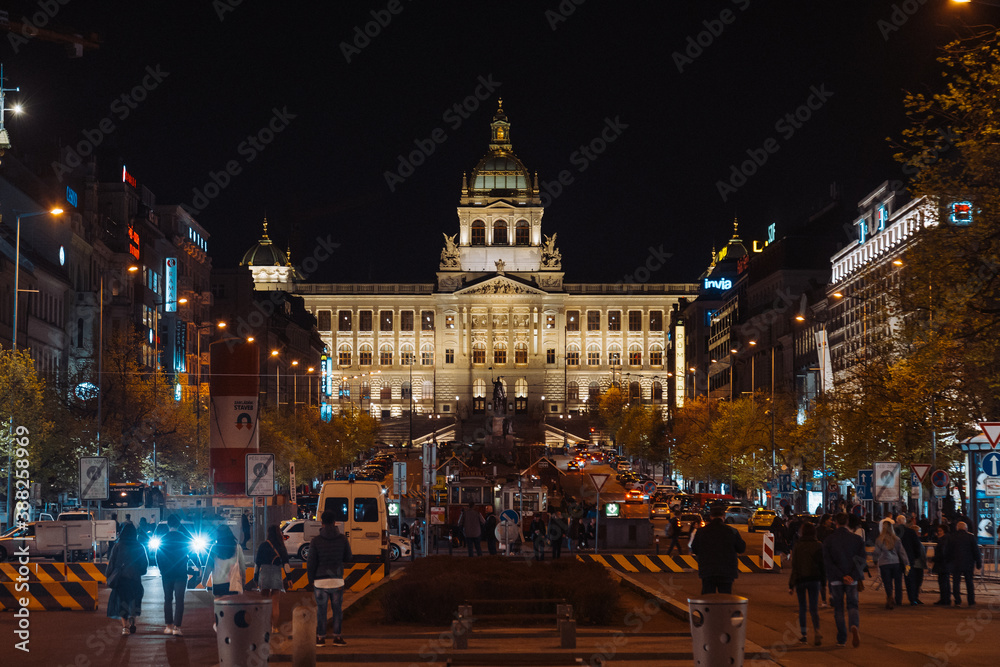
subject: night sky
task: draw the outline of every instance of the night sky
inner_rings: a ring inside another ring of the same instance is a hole
[[[902,177],[886,138],[900,136],[903,92],[937,83],[935,51],[964,24],[998,23],[1000,9],[934,0],[894,3],[883,0],[619,2],[537,0],[532,2],[431,2],[418,0],[310,3],[197,2],[49,2],[60,10],[50,20],[35,3],[13,3],[9,16],[43,18],[47,28],[99,33],[101,48],[71,60],[60,45],[35,39],[13,45],[6,34],[0,39],[7,86],[21,86],[7,101],[24,103],[28,114],[7,120],[15,154],[50,163],[55,146],[76,146],[89,135],[102,137],[98,152],[103,174],[116,174],[122,165],[156,194],[158,203],[185,203],[202,209],[196,217],[212,235],[210,249],[215,267],[232,267],[257,236],[266,210],[272,238],[283,246],[291,240],[294,261],[312,253],[318,235],[342,245],[310,280],[432,282],[443,243],[441,232],[456,233],[460,175],[471,170],[488,148],[488,126],[500,96],[510,120],[514,150],[530,170],[551,185],[565,169],[572,179],[546,209],[542,231],[557,234],[567,282],[620,280],[646,261],[652,246],[674,255],[651,281],[693,281],[706,266],[712,246],[726,243],[736,214],[744,240],[763,239],[771,222],[781,237],[827,201],[831,184],[837,182],[848,209],[883,181]],[[390,187],[385,174],[434,135],[440,140],[413,173]],[[767,161],[723,202],[718,183],[731,178],[731,166],[749,159],[748,151]],[[194,198],[231,160],[239,172],[210,202]],[[279,130],[267,146],[246,141],[273,121]],[[598,155],[579,152],[603,133],[612,139]],[[805,122],[781,120],[811,102]],[[140,103],[126,97],[146,80]],[[113,131],[94,135],[104,119]],[[467,99],[471,111],[453,109]]]

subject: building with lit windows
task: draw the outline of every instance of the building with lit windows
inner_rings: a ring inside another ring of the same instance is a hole
[[[618,285],[565,281],[555,233],[543,234],[543,210],[536,173],[532,175],[512,149],[510,123],[501,105],[491,123],[488,150],[462,182],[457,209],[458,225],[445,232],[437,279],[411,283],[296,283],[294,289],[317,319],[319,333],[328,350],[327,388],[331,410],[362,409],[383,420],[410,413],[455,416],[461,421],[493,412],[493,381],[499,377],[506,390],[507,415],[515,417],[515,436],[520,422],[527,429],[545,416],[550,424],[586,411],[587,401],[617,382],[626,387],[632,400],[667,408],[670,366],[670,313],[681,298],[698,294],[696,283]],[[284,274],[258,269],[258,289],[268,289],[268,281],[285,280]]]

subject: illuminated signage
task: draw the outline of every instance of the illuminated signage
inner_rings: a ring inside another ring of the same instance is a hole
[[[732,287],[732,281],[727,278],[721,278],[717,280],[711,280],[706,278],[704,281],[704,289],[714,289],[727,290]]]
[[[621,507],[619,503],[612,502],[605,505],[605,515],[610,518],[618,518],[621,514]]]
[[[128,173],[126,168],[123,164],[122,175],[122,181],[129,184],[134,188],[137,188],[136,179],[132,175]]]
[[[686,375],[686,341],[685,330],[683,321],[677,323],[675,330],[674,344],[675,362],[675,371],[674,375],[675,387],[676,405],[679,409],[684,406]]]
[[[333,392],[332,358],[327,355],[322,355],[321,360],[322,386],[322,391],[325,396],[331,396]]]
[[[763,252],[763,251],[767,244],[766,242],[761,242],[757,240],[754,240],[752,246],[752,252],[757,253]]]
[[[949,220],[951,224],[959,226],[969,226],[972,222],[972,206],[970,202],[964,201],[962,202],[953,202],[950,206],[950,211]]]
[[[864,244],[867,238],[868,227],[866,218],[861,218],[857,223],[859,230],[859,245]]]
[[[166,258],[165,263],[165,312],[177,312],[177,258]]]
[[[886,227],[888,216],[887,209],[885,205],[880,205],[876,212],[877,231],[883,231]]]
[[[773,223],[768,226],[768,234],[767,243],[769,244],[775,242],[776,226],[777,224]]]
[[[129,254],[138,261],[140,257],[140,239],[138,234],[131,225],[128,227],[129,247]]]
[[[76,207],[78,206],[78,195],[74,190],[67,186],[66,191],[66,201],[73,206]]]
[[[182,387],[180,383],[175,383],[174,400],[176,401],[180,401],[182,397]]]

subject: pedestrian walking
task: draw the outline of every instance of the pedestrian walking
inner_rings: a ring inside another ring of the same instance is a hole
[[[492,505],[486,505],[486,517],[483,525],[483,529],[489,555],[497,555],[497,538],[496,534],[497,522],[497,518]]]
[[[867,557],[863,540],[847,528],[848,517],[846,513],[838,513],[835,518],[837,526],[833,533],[822,542],[824,561],[824,572],[828,582],[837,630],[836,642],[838,646],[845,646],[849,628],[852,639],[852,646],[856,647],[860,646],[858,595],[858,586]],[[847,619],[845,624],[845,604]]]
[[[279,609],[279,593],[284,593],[284,572],[288,566],[289,558],[278,525],[273,524],[268,527],[265,541],[258,547],[254,560],[255,568],[254,579],[262,596],[271,600],[271,619],[272,633],[278,633]]]
[[[895,533],[895,524],[890,520],[886,519],[881,522],[881,531],[879,536],[875,541],[873,560],[879,569],[886,596],[886,609],[891,610],[897,605],[902,605],[903,573],[909,562],[901,540]]]
[[[919,534],[919,527],[914,516],[905,528],[902,538],[902,543],[910,564],[909,569],[905,576],[905,582],[908,600],[911,606],[923,605],[919,597],[921,587],[923,582],[926,565],[926,553]]]
[[[590,542],[594,535],[594,528],[589,518],[582,518],[579,533],[579,550],[589,550],[590,546]]]
[[[307,564],[307,574],[309,583],[313,585],[317,611],[316,646],[325,646],[328,601],[332,611],[332,631],[334,636],[331,642],[336,646],[345,646],[346,642],[342,636],[342,608],[344,589],[344,563],[352,561],[353,557],[348,540],[335,525],[335,514],[326,510],[321,516],[322,527],[318,536],[311,541]]]
[[[580,535],[582,527],[581,519],[578,517],[571,517],[569,524],[569,530],[567,535],[569,550],[572,555],[574,548],[579,549],[580,543]]]
[[[137,529],[137,538],[139,542],[145,546],[148,541],[151,528],[145,517],[141,517]]]
[[[241,548],[246,549],[246,543],[250,540],[251,534],[251,523],[248,514],[248,510],[244,510],[241,514],[241,533],[242,539],[240,543]]]
[[[535,515],[529,527],[529,538],[533,542],[534,556],[534,560],[539,561],[544,561],[545,544],[547,528],[545,523],[539,515]]]
[[[800,643],[807,643],[806,613],[807,606],[814,630],[814,645],[821,646],[820,620],[817,603],[820,589],[824,582],[824,570],[822,544],[816,538],[816,529],[810,522],[802,525],[800,537],[793,551],[792,564],[789,580],[789,594],[795,593],[798,598],[799,611]]]
[[[190,557],[190,536],[180,530],[181,523],[177,515],[171,514],[167,519],[168,532],[162,536],[159,548],[155,552],[155,560],[161,576],[161,582],[164,594],[164,617],[165,623],[164,634],[179,636],[183,634],[181,628],[184,611],[184,602],[187,584],[187,574]]]
[[[974,569],[982,569],[982,556],[975,536],[968,532],[968,524],[964,521],[960,521],[955,526],[956,530],[949,538],[949,546],[946,557],[949,571],[952,577],[952,591],[956,606],[961,605],[961,580],[965,578],[968,606],[975,606],[974,575]]]
[[[724,523],[725,507],[715,505],[711,510],[711,520],[709,524],[696,532],[691,547],[691,552],[698,558],[699,576],[702,580],[702,594],[721,593],[731,594],[733,583],[738,576],[738,555],[746,551],[746,543],[735,528]]]
[[[551,545],[553,559],[561,557],[562,542],[569,529],[568,525],[562,517],[562,512],[557,510],[550,519],[546,532],[546,536]]]
[[[148,561],[145,548],[138,542],[135,525],[124,524],[120,536],[111,552],[107,568],[107,585],[112,590],[108,600],[107,617],[121,619],[123,636],[136,633],[135,619],[141,615],[141,605],[144,592],[141,579],[148,569]]]
[[[676,514],[672,515],[668,524],[668,529],[671,540],[666,555],[671,555],[675,545],[678,551],[678,555],[683,555],[683,550],[679,540],[680,538],[681,529],[679,520]]]
[[[206,563],[203,574],[202,583],[207,586],[208,579],[212,578],[212,592],[215,597],[242,593],[245,582],[246,562],[241,548],[228,525],[223,524],[216,527],[215,541],[206,558]]]
[[[939,599],[932,604],[939,606],[951,606],[951,574],[948,567],[948,555],[950,535],[945,524],[936,524],[935,529],[935,545],[932,572],[937,575],[939,590]]]
[[[479,511],[475,509],[474,502],[470,501],[460,516],[459,523],[462,528],[468,550],[469,557],[473,557],[473,548],[475,547],[476,555],[481,556],[481,540],[482,530],[485,523],[485,519]]]
[[[769,528],[769,532],[773,535],[774,541],[774,554],[786,557],[790,557],[791,549],[787,535],[789,530],[784,520],[780,515],[776,514]]]

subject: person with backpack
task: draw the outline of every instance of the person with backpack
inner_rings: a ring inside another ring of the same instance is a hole
[[[148,569],[148,560],[145,548],[138,542],[136,529],[134,524],[123,524],[120,536],[111,552],[107,568],[107,585],[111,589],[106,615],[110,618],[121,618],[122,635],[127,636],[136,632],[135,618],[141,615],[141,605],[144,592],[141,579]]]
[[[268,527],[266,539],[258,548],[254,561],[255,565],[254,579],[262,596],[271,600],[271,619],[272,633],[278,633],[279,608],[278,593],[284,591],[283,572],[290,560],[277,524],[273,524]]]
[[[209,577],[213,580],[212,591],[215,597],[242,593],[245,577],[246,564],[242,550],[232,532],[227,525],[223,524],[216,529],[216,539],[208,554],[204,570],[202,583],[206,585]]]

